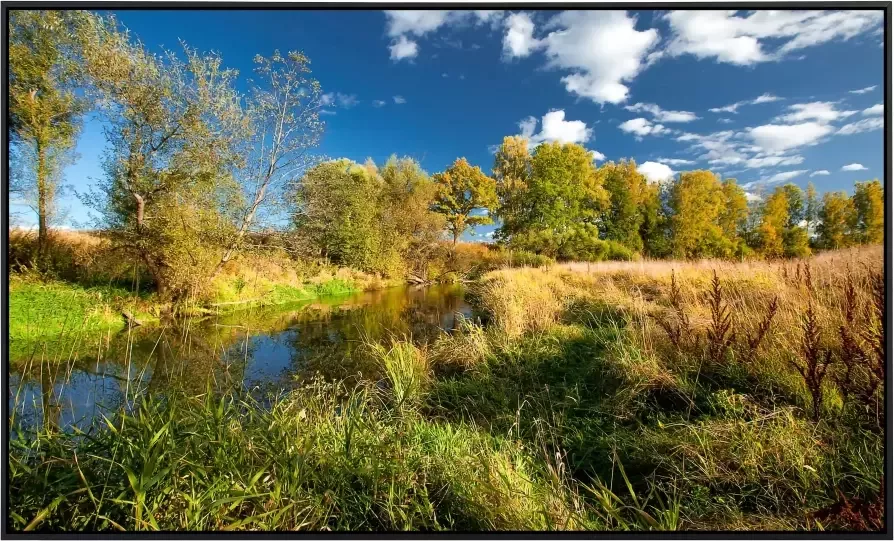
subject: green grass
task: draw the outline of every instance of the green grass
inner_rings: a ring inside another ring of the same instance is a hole
[[[61,346],[109,332],[117,332],[125,326],[121,311],[126,309],[144,324],[158,320],[144,309],[151,305],[151,297],[145,293],[135,294],[121,287],[111,286],[86,287],[61,281],[46,282],[27,279],[11,278],[9,294],[9,335],[11,346],[11,358],[17,358],[36,348],[53,350],[55,345]]]
[[[217,297],[210,302],[219,311],[236,311],[255,306],[277,306],[304,302],[320,298],[336,297],[358,293],[362,291],[353,281],[336,278],[333,278],[319,283],[307,282],[297,286],[285,284],[273,284],[270,289],[258,297],[241,303],[238,299],[238,293],[239,288],[227,287],[217,292]]]
[[[110,420],[106,428],[76,445],[74,436],[55,433],[15,441],[9,465],[11,524],[15,530],[129,529],[258,530],[291,529],[390,530],[599,528],[599,515],[583,506],[576,492],[550,467],[538,449],[461,424],[426,420],[410,410],[391,408],[391,400],[370,384],[352,388],[318,382],[280,398],[269,408],[239,397],[181,396],[164,401],[146,400],[134,415]]]

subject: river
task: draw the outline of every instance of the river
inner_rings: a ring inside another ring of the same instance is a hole
[[[287,390],[316,375],[332,379],[359,378],[376,380],[381,377],[380,368],[364,360],[366,356],[357,354],[364,342],[403,338],[426,344],[442,333],[454,331],[463,319],[473,315],[461,285],[437,285],[424,287],[401,287],[338,297],[323,298],[282,307],[252,309],[200,319],[187,319],[149,327],[138,327],[91,340],[73,339],[66,345],[63,359],[42,360],[42,348],[34,348],[25,359],[11,360],[8,393],[10,424],[33,428],[47,422],[66,430],[88,428],[103,415],[108,416],[122,407],[129,409],[142,395],[176,389],[194,393],[230,391],[251,392],[260,396]]]

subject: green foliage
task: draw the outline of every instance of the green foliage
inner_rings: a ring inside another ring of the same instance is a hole
[[[602,179],[602,184],[609,195],[609,205],[602,220],[604,224],[604,238],[621,244],[634,252],[642,252],[644,247],[641,231],[647,215],[641,209],[653,195],[645,177],[637,171],[635,161],[623,160],[617,164],[609,161],[598,168],[598,173]]]
[[[788,221],[786,225],[789,228],[797,227],[801,221],[806,219],[805,198],[805,194],[797,185],[789,183],[779,188],[785,195],[788,201]]]
[[[673,257],[687,259],[705,257],[729,257],[736,252],[736,239],[726,236],[720,217],[726,212],[727,195],[719,178],[709,171],[700,170],[681,173],[670,189],[670,207],[673,212],[670,220],[672,236],[671,244]],[[726,222],[736,222],[734,213],[732,219],[726,218]]]
[[[510,136],[505,138],[495,154],[494,165],[492,171],[495,181],[499,207],[495,210],[502,223],[498,231],[502,238],[509,238],[524,226],[524,218],[530,205],[530,201],[526,194],[531,175],[531,158],[527,140],[523,138]]]
[[[242,196],[232,173],[239,164],[237,144],[248,128],[234,84],[236,72],[221,68],[221,59],[214,55],[202,55],[184,46],[184,59],[170,52],[163,57],[151,54],[118,28],[114,19],[90,15],[82,31],[86,71],[102,99],[108,127],[106,131],[109,144],[105,161],[106,177],[95,193],[87,194],[82,200],[98,212],[101,224],[119,248],[139,258],[153,276],[160,295],[180,298],[202,289],[212,269],[218,264],[223,240],[235,233],[231,212]]]
[[[11,10],[9,14],[8,39],[8,134],[18,160],[10,176],[10,190],[19,194],[32,206],[38,217],[37,261],[42,266],[48,242],[48,227],[55,215],[55,203],[62,171],[71,158],[82,116],[87,111],[88,101],[78,90],[83,84],[83,72],[79,45],[76,37],[82,18],[82,11]]]
[[[497,202],[495,181],[483,173],[479,167],[473,167],[463,158],[458,158],[447,170],[432,177],[438,188],[432,207],[434,211],[445,216],[448,231],[452,234],[454,245],[465,230],[470,227],[494,223],[489,213],[495,209]],[[471,215],[474,210],[485,211],[485,215]]]
[[[515,229],[511,234],[505,230],[501,236],[512,246],[556,257],[565,243],[579,244],[582,237],[593,234],[602,211],[608,203],[608,195],[602,186],[588,151],[579,145],[552,143],[543,143],[536,148],[531,163],[531,176],[525,189],[526,206],[514,222]]]
[[[428,209],[436,188],[413,160],[391,158],[380,171],[371,160],[362,166],[345,159],[323,163],[311,169],[297,186],[295,191],[296,209],[294,220],[297,234],[308,239],[318,255],[340,264],[392,276],[401,275],[422,262],[421,258],[436,240],[443,223],[438,215]]]

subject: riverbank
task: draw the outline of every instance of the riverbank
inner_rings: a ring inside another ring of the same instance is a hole
[[[484,276],[474,296],[490,322],[485,328],[467,322],[461,331],[422,346],[394,337],[361,340],[356,351],[380,367],[376,375],[342,380],[311,380],[260,405],[246,395],[214,396],[199,392],[144,402],[140,415],[115,418],[76,454],[72,437],[51,430],[14,449],[10,461],[11,514],[16,529],[368,529],[767,529],[780,530],[879,529],[884,503],[879,494],[884,465],[881,405],[884,394],[875,369],[884,361],[880,319],[885,310],[880,247],[825,254],[804,262],[708,265],[677,262],[640,269],[527,269],[495,271]],[[826,374],[818,388],[806,376],[814,369]]]

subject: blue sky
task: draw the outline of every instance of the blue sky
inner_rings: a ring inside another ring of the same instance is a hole
[[[656,182],[680,170],[707,168],[737,180],[755,194],[785,180],[804,186],[812,180],[820,191],[851,190],[854,181],[883,177],[883,20],[881,11],[818,12],[484,11],[157,11],[116,11],[118,19],[149,48],[177,48],[179,39],[202,51],[215,50],[244,79],[250,75],[253,55],[299,49],[308,55],[329,102],[321,155],[382,162],[391,154],[414,157],[432,174],[462,155],[489,172],[494,149],[505,135],[525,134],[534,141],[555,140],[582,143],[599,160],[635,159],[645,174]],[[102,174],[98,161],[105,144],[99,118],[87,121],[76,149],[81,158],[64,172],[67,183],[81,192]],[[68,225],[86,224],[87,212],[70,194],[61,201]],[[36,221],[27,211],[19,220],[26,226]],[[481,227],[477,235],[482,239],[493,227]]]

